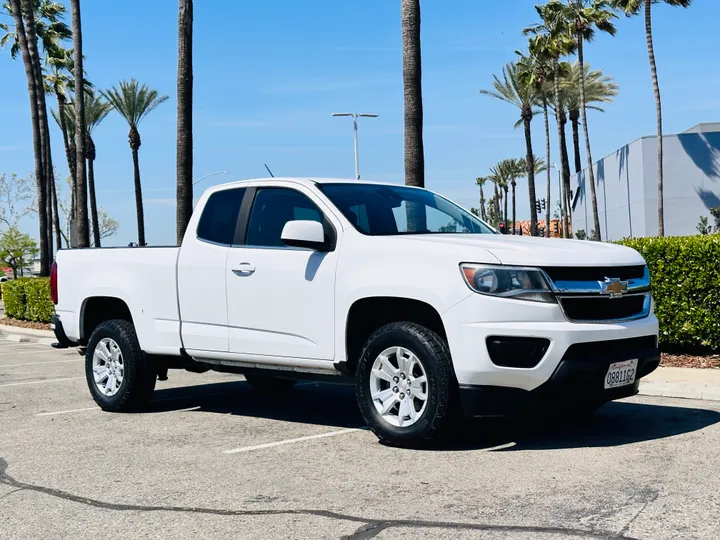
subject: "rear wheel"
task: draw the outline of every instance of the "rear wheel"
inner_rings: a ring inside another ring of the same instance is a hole
[[[262,375],[248,374],[244,376],[247,381],[255,390],[263,393],[274,394],[286,393],[290,391],[296,383],[296,380]]]
[[[111,320],[102,323],[94,330],[88,343],[85,362],[87,382],[93,399],[104,411],[123,412],[139,409],[148,402],[155,386],[156,374],[150,362],[141,349],[133,325],[126,320]]]
[[[367,424],[383,444],[404,447],[423,447],[433,442],[448,425],[456,387],[449,351],[446,342],[434,332],[418,324],[407,322],[399,322],[386,325],[375,332],[367,341],[357,367],[356,395],[359,407]]]

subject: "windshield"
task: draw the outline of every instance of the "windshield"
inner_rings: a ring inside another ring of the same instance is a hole
[[[319,188],[344,215],[360,233],[371,235],[429,234],[439,233],[496,234],[493,230],[470,213],[447,200],[426,190],[401,186],[369,184],[320,184]]]

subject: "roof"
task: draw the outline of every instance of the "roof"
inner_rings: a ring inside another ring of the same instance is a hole
[[[392,186],[405,185],[401,183],[379,182],[368,180],[362,180],[343,178],[301,177],[273,177],[269,178],[258,178],[228,182],[214,186],[214,188],[220,188],[238,185],[251,182],[274,182],[283,181],[292,182],[311,187],[316,184],[344,183],[351,184],[394,185]]]
[[[683,133],[713,132],[720,132],[720,122],[706,122],[704,123],[700,123],[684,131]]]

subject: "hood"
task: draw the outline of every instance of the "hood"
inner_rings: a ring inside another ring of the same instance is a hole
[[[474,250],[484,249],[498,259],[501,264],[533,266],[621,266],[644,265],[645,261],[639,253],[633,249],[623,246],[599,242],[539,237],[492,234],[473,235],[467,234],[434,234],[430,235],[409,235],[402,238],[430,244],[449,244],[467,248],[467,254],[463,256],[467,262],[473,262]],[[476,251],[476,257],[482,256]]]

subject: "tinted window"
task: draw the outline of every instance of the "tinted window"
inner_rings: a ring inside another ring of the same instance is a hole
[[[347,183],[349,184],[321,184],[320,188],[352,224],[356,229],[365,234],[374,235],[422,234],[441,233],[494,234],[493,230],[468,212],[444,198],[426,190],[399,186]]]
[[[286,245],[281,241],[281,234],[286,222],[294,220],[310,220],[323,223],[323,215],[314,203],[305,195],[292,189],[274,188],[264,188],[257,191],[251,212],[247,231],[246,244],[252,246],[267,246],[278,247]]]
[[[197,235],[199,239],[225,245],[233,244],[240,206],[245,192],[245,188],[220,191],[212,194],[205,205],[197,230]]]

